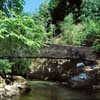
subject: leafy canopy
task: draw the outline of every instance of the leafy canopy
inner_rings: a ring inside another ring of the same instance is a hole
[[[41,45],[43,45],[47,39],[47,37],[48,33],[46,32],[44,27],[39,23],[36,23],[34,19],[31,18],[33,17],[25,16],[19,16],[19,15],[14,18],[10,18],[6,17],[4,12],[0,11],[0,18],[1,16],[0,23],[0,55],[6,56],[8,55],[10,56],[15,55],[13,56],[18,55],[22,55],[20,56],[27,54],[25,55],[33,54],[37,49],[41,47]]]
[[[100,19],[100,0],[83,0],[81,11],[81,17],[80,17],[82,20],[95,19],[97,20]]]
[[[7,60],[0,60],[0,73],[6,72],[5,73],[11,72],[11,66],[12,64]]]
[[[11,16],[11,11],[13,11],[17,14],[20,14],[22,12],[24,5],[24,0],[0,0],[0,10],[4,11],[7,15],[7,16]]]

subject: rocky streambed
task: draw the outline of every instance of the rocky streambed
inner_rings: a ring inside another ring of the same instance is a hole
[[[14,82],[12,82],[9,84],[6,83],[5,78],[4,80],[1,76],[0,79],[0,100],[8,98],[12,98],[13,96],[17,96],[22,94],[25,93],[25,92],[30,90],[30,89],[27,82],[23,77],[19,76],[15,76],[15,78]]]

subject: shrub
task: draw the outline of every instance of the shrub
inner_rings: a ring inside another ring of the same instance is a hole
[[[99,26],[100,22],[98,21],[92,20],[88,20],[88,21],[84,23],[84,29],[81,35],[82,39],[81,37],[81,43],[85,44],[87,46],[92,46],[95,42],[98,43],[96,42],[100,37],[100,24]]]
[[[59,44],[77,45],[84,46],[93,47],[93,49],[97,52],[99,52],[100,50],[100,21],[95,20],[91,19],[88,19],[87,21],[79,23],[80,24],[75,24],[73,18],[73,16],[71,15],[67,16],[66,16],[63,23],[61,23],[61,26],[60,24],[62,32],[61,37],[58,42],[58,44],[61,43]]]
[[[82,6],[81,9],[81,18],[80,16],[81,20],[95,19],[100,19],[100,0],[83,0]]]
[[[0,23],[0,55],[7,56],[26,55],[30,55],[31,53],[31,55],[39,49],[37,48],[39,48],[43,45],[44,45],[48,38],[47,39],[48,34],[45,30],[45,28],[40,23],[36,23],[34,19],[32,17],[26,16],[19,16],[19,15],[14,18],[9,18],[5,16],[2,14],[0,14],[1,15],[0,18],[1,16]]]
[[[11,68],[12,64],[7,60],[0,60],[0,73],[3,74],[1,73],[6,73],[11,72]]]
[[[76,45],[80,45],[80,36],[82,32],[83,28],[82,24],[77,24],[79,25],[74,24],[74,22],[72,14],[70,14],[70,15],[65,17],[63,24],[62,22],[61,25],[62,35],[61,35],[63,43],[65,44]]]
[[[31,66],[32,60],[30,59],[16,59],[12,62],[14,63],[12,67],[13,74],[21,75],[25,75],[29,70],[30,64]]]

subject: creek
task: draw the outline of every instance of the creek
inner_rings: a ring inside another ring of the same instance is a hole
[[[8,99],[5,100],[100,100],[100,91],[93,91],[89,90],[77,89],[79,90],[63,87],[65,86],[59,86],[55,84],[57,83],[42,81],[29,81],[30,86],[31,84],[31,88],[32,90],[28,93],[24,94],[20,96],[15,97]]]

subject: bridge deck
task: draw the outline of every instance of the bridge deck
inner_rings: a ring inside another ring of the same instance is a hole
[[[42,48],[39,55],[37,56],[47,58],[53,58],[58,59],[56,58],[61,59],[81,59],[79,58],[90,60],[96,60],[96,57],[94,53],[93,54],[93,49],[92,49],[88,47],[80,47],[65,45],[66,46],[62,45],[56,45],[52,44],[54,45],[50,45],[43,47],[45,48]]]
[[[94,60],[92,61],[96,60],[96,58],[95,54],[94,54],[92,49],[87,47],[80,47],[65,45],[61,45],[51,44],[53,45],[48,45],[40,49],[40,52],[36,54],[25,56],[26,55],[22,56],[9,56],[11,57],[8,56],[4,57],[0,57],[1,58],[9,58],[7,59],[12,58],[44,58],[59,59],[79,59]]]

